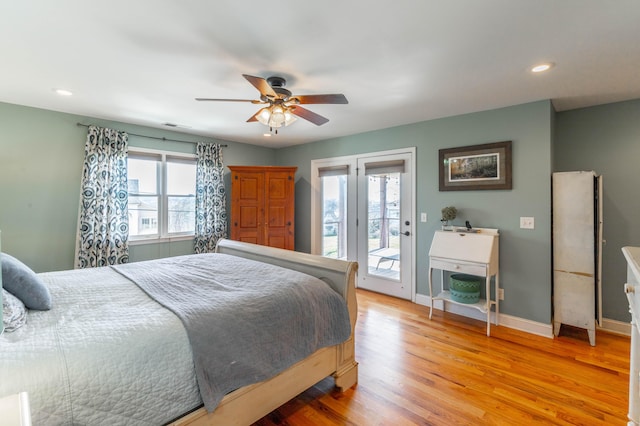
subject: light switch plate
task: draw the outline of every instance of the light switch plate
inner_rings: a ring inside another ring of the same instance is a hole
[[[520,217],[520,228],[523,229],[534,229],[534,217]]]
[[[427,213],[423,212],[421,214],[421,222],[427,222]]]

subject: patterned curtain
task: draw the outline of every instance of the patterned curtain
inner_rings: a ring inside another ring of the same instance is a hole
[[[197,143],[196,197],[195,253],[205,253],[214,251],[218,240],[227,236],[226,193],[223,178],[224,165],[222,159],[222,149],[221,144]]]
[[[128,217],[128,192],[127,169],[128,134],[111,129],[89,126],[85,149],[85,157],[82,176],[75,268],[96,267],[124,263],[129,261],[128,237],[129,232]]]

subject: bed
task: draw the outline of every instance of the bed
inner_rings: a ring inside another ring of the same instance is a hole
[[[29,311],[25,327],[0,336],[0,397],[26,391],[29,395],[34,424],[249,425],[324,378],[332,375],[337,388],[343,390],[357,384],[357,365],[354,354],[354,331],[357,313],[355,290],[356,263],[228,240],[220,240],[214,259],[207,264],[231,262],[234,281],[245,271],[258,278],[255,297],[241,296],[249,304],[235,307],[236,311],[252,312],[258,306],[251,300],[263,298],[261,284],[269,281],[267,272],[257,272],[249,262],[260,262],[260,268],[274,269],[283,285],[288,277],[307,276],[317,289],[328,288],[334,299],[337,294],[346,311],[347,331],[338,341],[324,339],[331,333],[324,331],[318,332],[305,347],[306,352],[300,360],[289,360],[272,375],[265,377],[255,374],[260,380],[228,390],[212,406],[200,380],[211,371],[200,367],[200,345],[192,344],[194,333],[179,311],[161,305],[151,290],[129,271],[109,267],[38,274],[51,290],[53,308],[48,311]],[[264,353],[272,352],[279,357],[295,351],[290,341],[273,341],[267,348],[260,337],[271,332],[260,329],[250,342]],[[189,255],[158,263],[136,262],[147,267],[143,272],[166,269],[171,274],[200,255]],[[205,350],[216,354],[232,344],[219,344],[214,338],[206,340]],[[306,306],[288,292],[287,297],[298,301],[298,309],[314,311],[319,303],[315,300]],[[307,330],[297,320],[289,321],[291,329]],[[331,315],[323,314],[314,321],[328,323]],[[268,357],[255,363],[257,372],[261,363],[272,364]],[[236,370],[250,370],[255,366],[242,364]],[[236,358],[223,370],[234,371]],[[229,294],[237,291],[225,283],[224,287]],[[219,293],[214,299],[222,301],[227,297]],[[225,380],[215,378],[213,387]],[[254,327],[246,325],[240,335]],[[196,277],[204,270],[187,274]],[[224,329],[228,327],[203,327],[199,328]]]

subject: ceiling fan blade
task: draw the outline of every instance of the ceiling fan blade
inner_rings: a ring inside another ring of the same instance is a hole
[[[211,98],[195,98],[195,100],[200,101],[214,101],[235,102],[249,102],[253,104],[263,104],[266,103],[260,100],[240,99],[231,99]]]
[[[348,104],[348,100],[346,98],[343,94],[321,94],[317,95],[306,95],[294,96],[295,99],[297,99],[299,104]]]
[[[259,111],[247,120],[246,122],[256,122],[258,121],[257,117],[260,112],[260,109]]]
[[[293,106],[289,108],[292,113],[297,116],[307,120],[319,126],[326,123],[330,120],[322,116],[307,109],[303,108],[299,106]]]
[[[243,77],[249,81],[255,88],[259,90],[262,95],[269,97],[277,97],[277,94],[264,78],[252,76],[243,73]]]

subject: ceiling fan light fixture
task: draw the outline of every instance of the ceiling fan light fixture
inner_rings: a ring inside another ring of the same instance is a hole
[[[256,118],[260,123],[268,126],[272,114],[270,110],[270,107],[265,107],[260,110],[256,116]]]
[[[285,122],[285,118],[284,109],[279,105],[275,105],[271,107],[271,116],[269,120],[269,125],[272,127],[281,127]]]
[[[290,109],[286,108],[284,112],[285,122],[284,121],[285,126],[288,126],[297,120],[297,117],[293,114],[291,113]]]
[[[262,108],[255,116],[258,122],[269,127],[272,130],[283,126],[287,126],[295,122],[297,118],[288,107],[277,104],[276,105],[272,105]]]

